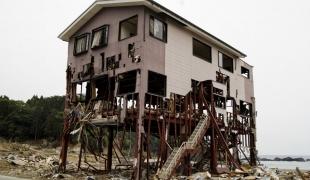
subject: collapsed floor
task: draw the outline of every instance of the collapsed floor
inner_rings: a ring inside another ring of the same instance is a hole
[[[75,83],[71,83],[72,75],[70,65],[67,70],[66,118],[65,119],[59,170],[65,172],[66,168],[68,145],[72,136],[76,136],[80,145],[79,157],[77,161],[78,169],[85,163],[96,172],[110,173],[113,169],[128,169],[133,171],[131,177],[136,180],[144,177],[148,179],[156,174],[158,179],[168,179],[174,175],[190,175],[196,171],[207,170],[214,174],[220,174],[226,171],[242,168],[240,158],[246,159],[248,164],[255,166],[257,157],[255,132],[255,117],[251,103],[242,102],[238,106],[234,98],[230,96],[230,78],[217,71],[217,81],[208,80],[200,82],[192,80],[192,90],[184,96],[171,93],[169,98],[164,98],[165,88],[165,78],[155,73],[148,74],[148,93],[140,94],[135,92],[136,83],[139,77],[139,70],[133,71],[110,77],[107,75]],[[95,165],[89,162],[87,153],[91,154],[96,161]],[[224,119],[223,112],[227,113],[227,118]],[[118,160],[113,163],[113,158]],[[223,165],[227,168],[222,169]]]

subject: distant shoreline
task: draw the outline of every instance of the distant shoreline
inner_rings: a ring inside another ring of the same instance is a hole
[[[276,157],[272,159],[273,158],[259,158],[259,161],[280,161],[293,162],[291,161],[300,162],[306,162],[310,161],[310,159],[303,158],[301,157],[294,158],[287,156],[289,157],[279,158],[281,157]]]

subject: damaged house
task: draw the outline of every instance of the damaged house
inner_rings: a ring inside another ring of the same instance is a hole
[[[133,179],[149,178],[154,175],[161,179],[168,179],[175,174],[189,175],[193,172],[206,165],[211,173],[220,173],[219,168],[220,164],[230,168],[240,168],[240,159],[246,159],[250,165],[256,165],[256,142],[255,101],[253,85],[253,67],[243,60],[246,55],[228,44],[152,0],[97,0],[60,34],[59,38],[68,43],[67,89],[65,111],[67,115],[64,122],[64,130],[62,140],[62,149],[60,157],[60,169],[65,170],[69,139],[72,134],[79,133],[81,148],[78,167],[85,163],[97,170],[108,172],[117,168],[131,169]],[[87,157],[86,153],[93,154],[101,166],[97,167],[87,162],[81,162]],[[95,141],[91,147],[87,143],[91,136]],[[125,145],[125,140],[134,139],[130,145]],[[103,143],[106,137],[108,143]]]

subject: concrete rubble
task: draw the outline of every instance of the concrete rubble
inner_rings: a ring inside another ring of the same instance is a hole
[[[33,146],[15,143],[8,143],[4,145],[1,142],[2,146],[0,150],[0,174],[17,177],[36,179],[76,179],[91,180],[102,179],[125,180],[130,178],[131,172],[124,170],[112,172],[103,176],[97,173],[84,171],[77,172],[77,168],[76,164],[72,163],[74,159],[68,159],[68,162],[66,174],[60,173],[57,171],[59,164],[57,155],[60,151],[56,148],[41,148],[37,146]],[[252,167],[248,165],[243,165],[240,169],[236,169],[233,171],[227,171],[224,173],[217,175],[212,175],[207,171],[194,173],[190,176],[176,176],[171,179],[190,180],[196,180],[211,179],[218,180],[225,179],[240,180],[238,179],[251,180],[262,179],[281,180],[292,179],[297,180],[310,179],[310,171],[303,171],[298,169],[294,170],[284,170],[268,168],[260,166],[256,167]],[[74,151],[70,151],[70,157],[77,157],[78,152]]]
[[[226,179],[235,180],[256,180],[260,179],[265,180],[306,180],[310,179],[310,171],[303,171],[297,170],[298,168],[295,170],[282,170],[275,168],[269,168],[258,166],[260,167],[243,167],[243,170],[237,169],[234,171],[229,172],[231,173],[227,173],[216,175],[211,175],[208,171],[204,172],[199,172],[192,175],[188,177],[184,176],[173,177],[175,178],[173,179],[196,180],[205,180],[203,179],[222,180]],[[300,171],[300,173],[297,172]]]

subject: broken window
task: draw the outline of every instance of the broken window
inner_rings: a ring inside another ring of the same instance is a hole
[[[137,71],[135,70],[133,71],[131,71],[124,73],[118,75],[118,94],[122,94],[131,93],[135,92],[136,85],[136,81]]]
[[[98,28],[93,30],[92,37],[91,49],[92,48],[99,48],[107,45],[108,43],[108,32],[109,26],[107,25],[103,25],[105,26],[102,26]]]
[[[214,94],[213,98],[214,96],[214,103],[216,107],[225,109],[226,107],[225,103],[226,103],[225,97],[224,97],[217,95]]]
[[[78,74],[78,78],[81,79],[82,79],[86,76],[90,75],[91,71],[91,63],[87,63],[89,64],[84,64],[82,67],[82,72],[79,72]]]
[[[225,84],[229,77],[229,76],[226,75],[222,73],[217,71],[216,74],[216,80],[217,82]]]
[[[230,57],[220,52],[219,53],[219,63],[218,61],[219,65],[218,63],[219,67],[220,67],[228,71],[233,72],[233,58]]]
[[[107,70],[112,70],[118,68],[119,68],[119,61],[117,61],[115,60],[115,56],[110,56],[112,57],[107,57],[107,61],[106,59],[107,63],[106,61],[107,65],[106,66]]]
[[[121,21],[119,27],[120,27],[119,32],[119,40],[121,40],[132,37],[137,35],[138,16],[136,16],[138,15],[134,16],[128,19]]]
[[[249,79],[250,77],[250,73],[249,69],[246,68],[241,66],[241,75]]]
[[[223,90],[213,87],[213,93],[218,95],[223,96]]]
[[[111,100],[114,95],[115,83],[115,77],[112,77],[108,78],[108,75],[104,75],[95,80],[97,81],[95,82],[96,88],[96,98],[101,99],[107,101]]]
[[[218,113],[217,116],[218,120],[223,122],[224,120],[224,115],[222,113]]]
[[[167,24],[158,19],[151,16],[150,19],[150,34],[151,36],[156,38],[157,39],[161,40],[165,42],[167,41]]]
[[[77,101],[80,102],[85,102],[87,103],[91,98],[90,83],[88,82],[80,82],[82,83],[78,83],[77,86],[76,93],[77,97]]]
[[[252,104],[244,101],[240,100],[240,110],[239,114],[241,115],[248,116],[252,116]]]
[[[193,55],[205,60],[211,63],[212,62],[211,53],[211,47],[201,42],[196,39],[193,39]]]
[[[164,96],[166,96],[166,76],[161,74],[150,71],[148,73],[148,92],[154,94]]]
[[[74,55],[77,55],[85,53],[88,51],[89,38],[89,34],[88,33],[84,33],[86,34],[83,34],[75,38],[74,49]]]

